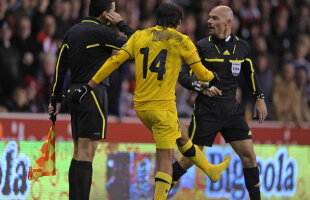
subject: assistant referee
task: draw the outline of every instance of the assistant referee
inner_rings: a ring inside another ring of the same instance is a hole
[[[70,83],[70,88],[65,96],[67,96],[69,104],[69,111],[71,115],[72,135],[74,142],[74,152],[69,171],[69,199],[80,200],[88,200],[92,181],[92,163],[98,143],[102,139],[106,139],[107,111],[107,87],[109,84],[108,78],[102,81],[97,88],[92,91],[91,94],[83,99],[83,104],[72,104],[70,100],[72,92],[88,82],[111,55],[113,49],[117,49],[122,46],[133,33],[133,29],[124,22],[119,14],[115,12],[115,4],[114,0],[91,0],[89,8],[89,16],[71,28],[66,34],[61,47],[59,51],[51,97],[51,103],[49,106],[49,112],[52,118],[59,112],[60,106],[63,96],[63,83],[68,68],[71,72]],[[115,30],[109,26],[110,23],[115,24],[119,30],[125,34],[128,38],[117,35]]]

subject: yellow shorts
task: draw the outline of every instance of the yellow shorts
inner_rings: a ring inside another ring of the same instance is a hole
[[[178,122],[178,118],[176,109],[174,110],[136,110],[137,115],[139,118],[143,123],[153,134],[156,145],[156,148],[161,149],[173,149],[175,148],[176,140],[177,139],[181,137],[181,130],[180,130]]]

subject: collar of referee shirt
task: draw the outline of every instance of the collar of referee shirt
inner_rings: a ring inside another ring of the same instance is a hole
[[[226,38],[222,39],[216,38],[215,36],[211,35],[208,36],[208,40],[211,42],[216,42],[214,43],[223,42],[229,42],[238,41],[239,39],[238,37],[232,34],[228,35]]]
[[[91,23],[100,24],[100,22],[97,18],[89,16],[87,17],[86,17],[80,22],[86,22]]]

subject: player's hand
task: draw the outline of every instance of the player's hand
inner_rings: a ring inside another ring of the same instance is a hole
[[[214,86],[210,86],[212,87],[204,89],[202,91],[203,94],[209,97],[220,96],[222,95],[222,90],[221,90]]]
[[[89,93],[92,89],[92,87],[87,84],[79,88],[74,90],[74,92],[72,94],[71,98],[71,102],[78,104],[80,104],[82,101],[83,97]]]
[[[114,11],[108,11],[110,12],[105,12],[104,15],[106,18],[106,19],[110,21],[111,23],[116,24],[123,20],[119,13],[118,13]]]
[[[254,118],[258,116],[259,123],[262,123],[265,119],[268,113],[267,108],[265,102],[265,100],[261,98],[258,98],[256,101],[254,109]]]

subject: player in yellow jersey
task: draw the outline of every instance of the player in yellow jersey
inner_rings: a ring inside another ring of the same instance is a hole
[[[199,148],[188,138],[186,130],[181,134],[180,126],[178,120],[175,97],[175,88],[179,72],[183,61],[189,65],[197,77],[202,81],[215,82],[217,79],[213,73],[205,68],[201,63],[195,46],[192,42],[189,37],[180,33],[176,30],[177,26],[181,23],[183,16],[181,9],[176,5],[172,3],[162,3],[156,11],[157,26],[139,31],[136,31],[118,53],[110,58],[105,63],[91,80],[85,85],[74,92],[71,99],[77,103],[83,103],[83,97],[88,94],[91,90],[124,62],[129,59],[135,59],[136,69],[136,87],[134,93],[134,105],[137,115],[146,127],[153,133],[156,146],[156,162],[155,189],[154,200],[166,200],[172,181],[172,160],[173,152],[176,142],[181,153],[206,173],[213,182],[218,181],[223,171],[228,167],[230,160],[229,155],[225,158],[223,163],[216,165],[210,164]]]

